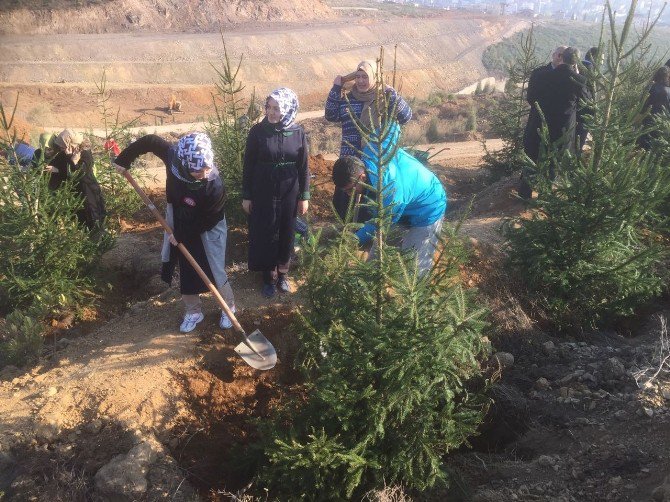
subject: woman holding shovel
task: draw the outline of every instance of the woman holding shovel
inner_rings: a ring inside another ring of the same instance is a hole
[[[244,160],[242,209],[249,215],[249,270],[263,272],[262,294],[266,297],[272,297],[278,288],[281,292],[291,292],[287,276],[294,244],[296,215],[304,215],[308,210],[309,190],[308,148],[303,128],[294,123],[299,106],[296,94],[288,88],[278,88],[267,97],[265,106],[266,116],[262,121],[251,128],[247,141]]]
[[[235,312],[233,293],[224,267],[227,232],[227,227],[224,210],[225,189],[218,171],[214,165],[213,152],[210,139],[205,133],[188,133],[174,145],[155,135],[147,135],[137,140],[120,153],[114,162],[117,170],[122,176],[135,159],[146,153],[152,153],[160,158],[166,166],[166,179],[167,219],[174,233],[166,233],[166,239],[174,246],[183,244],[213,283],[231,310]],[[180,290],[185,307],[185,314],[179,330],[184,333],[192,331],[203,318],[199,294],[209,290],[183,254],[178,253],[180,272]],[[176,253],[172,247],[164,245],[162,278],[171,283],[173,269],[170,265],[170,254]],[[230,318],[222,311],[219,324],[223,330],[233,327]]]

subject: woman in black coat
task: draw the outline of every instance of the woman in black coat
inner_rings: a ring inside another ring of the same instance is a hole
[[[278,288],[282,292],[290,292],[288,273],[294,244],[296,215],[304,215],[308,210],[309,189],[308,148],[303,128],[294,123],[299,106],[297,96],[289,88],[281,88],[272,92],[265,100],[266,117],[251,128],[246,144],[243,179],[243,209],[249,216],[249,255],[248,262],[249,270],[263,272],[263,283],[262,294],[268,298],[273,296]]]
[[[44,166],[45,170],[50,173],[49,186],[50,190],[58,190],[67,179],[73,177],[75,181],[74,188],[81,196],[83,200],[83,205],[77,213],[78,220],[95,234],[103,230],[106,210],[101,188],[94,174],[94,159],[90,148],[82,148],[82,141],[72,132],[66,129],[56,136],[46,135],[41,139],[42,147],[34,151],[33,166]]]

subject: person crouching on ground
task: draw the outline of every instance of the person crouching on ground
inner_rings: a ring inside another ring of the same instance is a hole
[[[265,107],[266,115],[261,122],[253,126],[248,135],[244,159],[242,208],[248,215],[249,239],[248,268],[252,271],[260,271],[263,275],[262,295],[268,298],[273,297],[277,289],[281,292],[290,292],[288,273],[294,244],[296,215],[302,215],[307,212],[310,198],[309,187],[308,148],[303,128],[294,123],[299,105],[297,95],[289,88],[278,88],[266,98]]]
[[[395,154],[385,167],[382,183],[384,187],[389,187],[388,195],[383,202],[384,206],[390,208],[392,225],[400,231],[401,245],[402,250],[414,249],[416,253],[418,270],[422,276],[431,269],[447,205],[447,195],[439,179],[420,162],[399,147]],[[377,156],[369,144],[364,151],[363,160],[350,156],[341,157],[335,162],[332,175],[334,184],[350,197],[374,197],[374,193],[367,193],[365,184],[376,188],[378,177]],[[374,221],[370,219],[355,233],[361,246],[369,244],[374,237],[376,229]],[[391,140],[382,149],[389,151]]]
[[[175,247],[181,241],[217,288],[231,310],[235,312],[234,295],[225,270],[225,257],[227,234],[227,226],[224,209],[225,197],[225,188],[214,161],[211,139],[205,133],[188,133],[174,145],[156,135],[147,135],[132,143],[117,156],[114,165],[120,174],[130,167],[134,160],[145,153],[152,153],[161,159],[166,167],[166,197],[168,204],[166,219],[175,231],[165,238]],[[184,333],[190,332],[204,319],[199,294],[208,291],[207,287],[183,255],[170,246],[164,247],[162,277],[166,282],[171,283],[173,270],[171,256],[177,253],[180,273],[180,290],[185,308],[185,314],[179,330]],[[219,325],[223,329],[232,328],[232,322],[222,310]]]

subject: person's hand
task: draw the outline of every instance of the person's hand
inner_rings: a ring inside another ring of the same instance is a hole
[[[50,173],[54,174],[55,173],[59,173],[59,169],[51,165],[47,165],[44,169],[44,171]]]
[[[168,239],[170,243],[174,246],[178,246],[178,242],[174,236],[173,232],[168,234]]]
[[[336,85],[341,86],[342,84],[342,77],[341,75],[337,75],[334,80],[333,83],[333,85]]]
[[[250,200],[243,200],[242,203],[242,207],[244,212],[249,216],[252,210],[252,201]]]
[[[303,215],[307,213],[309,205],[309,201],[307,200],[299,200],[298,203],[297,207],[297,211],[298,215]]]
[[[115,163],[113,163],[113,165],[116,170],[118,174],[122,175],[126,172],[126,168]]]

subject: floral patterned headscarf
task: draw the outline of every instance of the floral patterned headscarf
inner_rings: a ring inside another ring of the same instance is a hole
[[[284,87],[274,90],[266,99],[266,103],[269,98],[273,99],[278,103],[281,115],[281,119],[279,123],[282,129],[286,129],[293,124],[296,118],[299,107],[298,97],[291,89]]]

